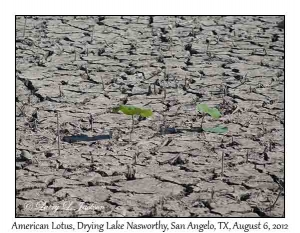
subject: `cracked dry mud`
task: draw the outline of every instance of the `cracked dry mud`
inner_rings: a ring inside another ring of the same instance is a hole
[[[283,17],[252,17],[246,16],[206,17],[145,17],[80,16],[74,17],[32,17],[16,17],[16,216],[59,217],[83,216],[134,217],[140,216],[195,217],[284,217],[284,29],[277,26]],[[195,110],[196,103],[203,103],[220,108],[223,117],[217,120],[205,118],[203,125],[208,126],[222,124],[230,129],[226,134],[200,133],[195,130],[200,127],[201,119]],[[112,113],[111,108],[124,103],[154,110],[153,116],[147,119],[135,119],[134,131],[130,142],[131,118],[119,113]],[[57,144],[56,110],[59,110],[60,139],[61,155],[58,155]],[[224,157],[224,175],[221,175],[222,153]],[[91,118],[93,122],[93,132],[91,128]]]

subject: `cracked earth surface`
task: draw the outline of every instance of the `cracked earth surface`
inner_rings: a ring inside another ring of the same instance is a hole
[[[99,16],[37,17],[16,17],[16,216],[50,217],[54,216],[65,217],[87,216],[128,217],[149,216],[178,217],[284,217],[284,29],[277,26],[283,17],[217,16],[185,17],[128,17]],[[203,124],[209,126],[221,124],[229,128],[226,134],[200,133],[195,130],[200,127],[201,119],[195,110],[196,103],[204,103],[220,108],[222,117],[217,120],[206,117]],[[114,112],[110,109],[124,103],[154,110],[153,116],[147,119],[135,118],[134,130],[130,141],[131,117]],[[57,109],[59,113],[61,155],[57,149]],[[135,170],[135,179],[127,179],[128,166]],[[222,155],[224,159],[224,173],[221,175]],[[88,120],[93,116],[93,128]]]

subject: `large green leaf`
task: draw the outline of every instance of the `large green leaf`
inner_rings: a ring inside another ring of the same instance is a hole
[[[216,126],[218,127],[208,128],[203,128],[204,131],[214,133],[226,133],[228,130],[228,128],[223,126]]]
[[[218,119],[221,115],[221,114],[217,108],[211,108],[209,107],[205,104],[198,104],[197,107],[197,111],[201,112],[202,113],[206,113],[210,115],[212,117],[216,119]]]
[[[126,105],[122,105],[113,109],[113,112],[116,112],[120,111],[127,115],[140,115],[144,117],[148,117],[152,115],[153,114],[151,110],[149,109],[143,109],[133,106]]]

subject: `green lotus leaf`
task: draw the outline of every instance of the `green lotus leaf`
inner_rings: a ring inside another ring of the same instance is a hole
[[[223,126],[216,126],[218,127],[207,128],[203,128],[204,131],[214,133],[226,133],[228,130],[228,128]]]
[[[152,112],[150,109],[141,109],[140,115],[143,117],[148,117],[152,116],[153,113]]]
[[[208,113],[209,109],[209,107],[205,104],[198,104],[197,107],[196,106],[198,112],[204,113]]]
[[[139,115],[144,117],[148,117],[152,115],[153,114],[151,110],[149,109],[143,109],[133,106],[126,105],[122,105],[113,109],[113,112],[117,112],[120,111],[124,113],[126,115]]]
[[[131,106],[121,105],[119,108],[120,111],[127,115],[139,115],[141,111],[141,109],[134,106]]]
[[[221,114],[217,108],[211,108],[209,107],[205,104],[198,104],[197,107],[197,111],[202,113],[206,113],[208,114],[215,119],[218,119],[221,115]]]
[[[209,108],[208,114],[215,119],[217,119],[221,117],[221,114],[217,108]]]

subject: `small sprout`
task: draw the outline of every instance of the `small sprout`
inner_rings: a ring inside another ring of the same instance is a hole
[[[119,107],[113,108],[113,112],[115,113],[119,111],[123,112],[126,115],[131,115],[132,117],[132,128],[130,134],[130,141],[131,139],[131,133],[133,132],[134,126],[134,115],[136,115],[147,118],[148,117],[152,116],[152,110],[148,109],[144,109],[133,106],[125,105],[120,105]]]
[[[139,115],[143,117],[149,117],[153,115],[152,110],[148,109],[144,109],[133,106],[125,105],[120,105],[120,106],[113,109],[113,112],[117,112],[120,111],[124,113],[126,115]]]
[[[205,104],[198,104],[197,107],[197,111],[203,113],[208,114],[215,119],[217,119],[221,117],[221,114],[217,108],[211,108],[209,107]]]
[[[215,133],[224,133],[228,131],[228,128],[220,125],[212,128],[203,128],[202,125],[203,127],[204,118],[207,114],[211,116],[212,118],[217,119],[221,117],[221,114],[217,108],[213,108],[209,107],[205,104],[198,104],[196,108],[198,112],[202,113],[202,115],[201,130],[203,131]]]

